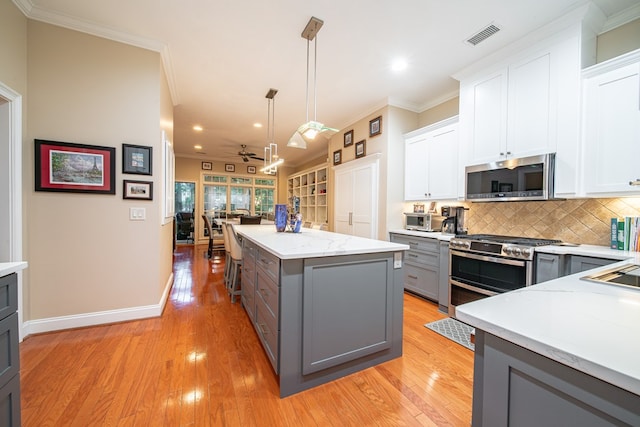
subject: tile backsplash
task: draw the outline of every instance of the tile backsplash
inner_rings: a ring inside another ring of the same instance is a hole
[[[610,242],[610,221],[612,217],[640,216],[640,198],[608,198],[604,199],[574,199],[558,201],[532,202],[459,203],[454,204],[468,207],[466,226],[471,234],[497,234],[538,238],[559,239],[563,242],[609,246]]]

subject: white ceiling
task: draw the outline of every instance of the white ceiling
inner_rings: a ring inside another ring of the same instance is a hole
[[[261,156],[267,139],[267,91],[271,88],[279,89],[275,99],[275,134],[280,153],[289,166],[295,166],[326,153],[326,140],[321,138],[306,150],[286,149],[286,142],[299,125],[306,121],[306,40],[300,35],[312,15],[322,19],[324,24],[317,36],[317,120],[331,127],[343,128],[389,103],[419,112],[457,95],[458,84],[451,75],[498,49],[516,40],[584,3],[576,0],[325,0],[119,0],[97,1],[65,0],[12,0],[28,17],[151,49],[162,54],[174,103],[174,142],[176,154],[216,160],[241,161],[236,154],[242,143]],[[623,11],[637,10],[640,0],[594,0],[607,17],[615,17]],[[496,23],[502,30],[474,48],[463,41],[490,23]],[[389,65],[395,58],[405,58],[409,65],[403,74],[394,73]],[[205,130],[198,134],[191,129],[194,124],[201,124]],[[196,155],[194,144],[202,145],[204,154]],[[264,123],[263,129],[253,128],[255,122]]]

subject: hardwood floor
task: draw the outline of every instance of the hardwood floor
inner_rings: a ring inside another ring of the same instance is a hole
[[[403,357],[283,399],[279,398],[276,377],[240,303],[231,304],[222,282],[223,258],[206,259],[206,246],[178,246],[174,259],[175,281],[163,315],[159,318],[30,336],[21,345],[22,426],[318,426],[469,426],[471,417],[473,352],[425,328],[423,324],[445,317],[430,303],[405,293]]]

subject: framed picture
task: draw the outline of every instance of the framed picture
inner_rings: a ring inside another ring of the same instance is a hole
[[[143,181],[123,180],[123,199],[153,200],[153,182],[149,181]]]
[[[256,167],[254,166],[247,166],[247,173],[252,174],[256,174]]]
[[[202,170],[212,170],[212,162],[202,162]]]
[[[344,133],[344,147],[347,147],[353,144],[353,130],[347,131],[349,132]]]
[[[355,157],[358,158],[366,156],[366,140],[358,141],[355,145]]]
[[[342,150],[340,149],[333,152],[333,165],[337,165],[341,164],[342,160]]]
[[[70,192],[96,193],[103,194],[115,194],[115,147],[108,147],[51,141],[35,139],[35,191]]]
[[[122,173],[127,174],[152,175],[152,147],[126,144],[122,144],[123,151],[122,156]]]
[[[379,116],[375,118],[369,121],[369,136],[372,137],[381,133],[381,124],[382,118],[383,117]]]
[[[228,172],[235,172],[235,165],[233,164],[225,164],[225,171]]]

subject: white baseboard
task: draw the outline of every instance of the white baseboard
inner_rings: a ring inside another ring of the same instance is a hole
[[[161,316],[165,306],[173,281],[173,273],[171,273],[167,282],[159,303],[151,305],[134,307],[75,315],[55,317],[28,321],[23,324],[23,329],[25,336],[32,334],[50,332],[60,330],[76,328],[121,322]]]

